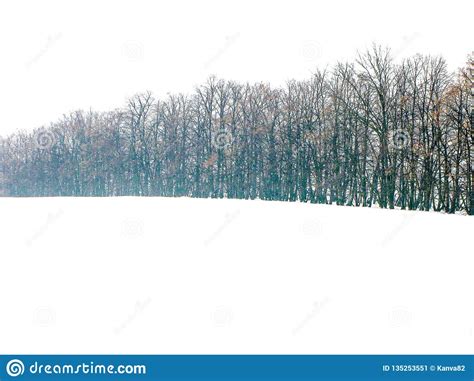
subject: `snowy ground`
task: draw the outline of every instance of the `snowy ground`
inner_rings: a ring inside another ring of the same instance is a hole
[[[397,211],[277,202],[175,198],[82,198],[16,199],[0,198],[1,270],[2,307],[0,317],[0,352],[8,353],[474,353],[473,245],[474,218],[433,213]]]

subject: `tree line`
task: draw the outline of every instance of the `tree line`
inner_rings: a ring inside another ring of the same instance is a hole
[[[454,73],[450,72],[443,57],[415,55],[396,64],[388,49],[375,46],[351,62],[337,64],[330,70],[317,70],[308,80],[287,82],[282,88],[273,88],[267,83],[245,84],[211,78],[191,95],[172,95],[160,101],[149,92],[132,97],[123,108],[109,112],[75,111],[52,124],[29,133],[19,132],[0,140],[0,193],[5,196],[179,196],[295,201],[416,210],[474,213],[474,128],[472,102],[474,57],[470,55],[467,66]]]

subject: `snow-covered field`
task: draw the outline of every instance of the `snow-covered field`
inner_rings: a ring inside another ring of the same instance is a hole
[[[473,246],[474,218],[433,213],[398,211],[278,202],[176,198],[74,198],[16,199],[0,198],[1,276],[0,352],[7,353],[474,353],[474,253]]]

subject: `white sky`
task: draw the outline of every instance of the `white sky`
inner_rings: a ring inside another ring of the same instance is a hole
[[[128,96],[150,89],[156,96],[164,96],[169,92],[189,92],[212,74],[222,78],[244,81],[268,81],[277,86],[292,78],[300,79],[309,77],[313,68],[331,65],[338,60],[352,59],[358,49],[363,50],[374,42],[390,46],[399,58],[417,53],[443,54],[451,70],[464,64],[467,54],[473,49],[471,20],[474,14],[474,1],[466,0],[434,1],[383,1],[357,0],[297,1],[191,0],[187,1],[167,0],[90,1],[82,0],[56,1],[13,0],[0,2],[0,136],[22,129],[29,130],[56,120],[63,114],[78,109],[108,110],[123,106]]]

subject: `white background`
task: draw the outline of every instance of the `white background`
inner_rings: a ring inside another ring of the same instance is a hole
[[[372,0],[346,1],[336,0],[320,1],[236,0],[218,1],[200,0],[196,1],[166,0],[158,1],[32,0],[0,1],[0,136],[23,128],[28,130],[47,124],[76,109],[108,110],[123,106],[128,96],[150,89],[158,96],[178,92],[190,92],[213,74],[223,78],[244,81],[268,81],[274,85],[283,85],[287,79],[307,79],[316,68],[330,67],[338,60],[353,60],[358,50],[364,50],[374,42],[391,47],[398,60],[416,53],[442,54],[447,60],[451,70],[461,67],[472,49],[472,28],[473,2],[469,0],[431,1],[408,0],[388,1]]]
[[[0,353],[337,353],[474,353],[473,254],[469,244],[474,228],[474,218],[466,216],[281,202],[176,198],[81,198],[11,199],[0,198],[2,244],[0,288],[3,292],[0,331]]]
[[[468,241],[474,229],[473,218],[429,213],[412,213],[283,203],[174,199],[0,199],[1,276],[0,353],[474,353],[472,247]],[[158,96],[176,92],[189,92],[211,75],[243,81],[268,81],[277,86],[292,78],[307,78],[314,70],[354,56],[374,42],[392,47],[397,59],[416,53],[444,54],[452,71],[463,64],[471,48],[473,6],[471,1],[162,1],[80,1],[15,1],[0,3],[0,134],[42,126],[75,109],[107,110],[122,106],[133,93],[151,90]]]

